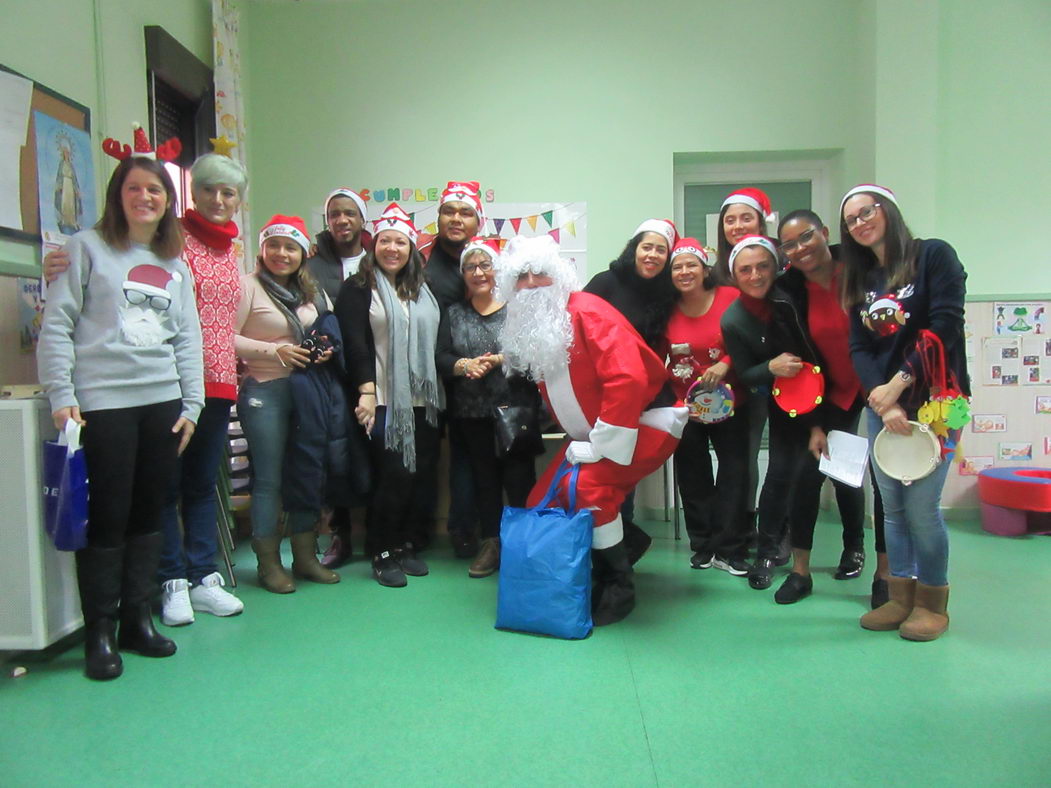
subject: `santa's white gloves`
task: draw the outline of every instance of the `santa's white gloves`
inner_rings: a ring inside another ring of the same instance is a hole
[[[565,456],[566,460],[571,464],[587,464],[594,463],[602,459],[602,456],[597,450],[592,443],[584,441],[571,441],[567,449]]]

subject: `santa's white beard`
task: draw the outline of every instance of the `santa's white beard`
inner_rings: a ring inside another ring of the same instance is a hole
[[[547,379],[557,370],[564,369],[568,362],[568,353],[573,338],[570,317],[565,305],[566,295],[554,286],[517,290],[508,301],[506,319],[500,335],[500,349],[512,369],[527,373],[536,381]]]
[[[125,307],[122,317],[122,331],[125,339],[130,343],[139,347],[148,347],[161,344],[171,336],[171,332],[163,323],[161,317],[151,309],[146,309],[136,306]]]

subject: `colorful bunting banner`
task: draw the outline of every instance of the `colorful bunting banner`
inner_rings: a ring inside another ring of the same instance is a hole
[[[536,215],[531,215],[526,217],[526,219],[531,229],[531,230],[535,231],[538,218],[540,218]]]
[[[542,213],[542,215],[545,221],[549,226],[553,226],[553,215],[554,211],[547,211]]]
[[[509,220],[516,235],[519,234],[520,226],[521,226],[522,218],[512,218]]]
[[[556,243],[560,241],[559,235],[560,237],[560,232],[558,228],[556,228],[549,231],[548,233],[556,242]]]

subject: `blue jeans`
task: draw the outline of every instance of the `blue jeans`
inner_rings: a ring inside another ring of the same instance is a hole
[[[250,511],[253,538],[258,539],[280,536],[281,494],[281,479],[293,408],[290,382],[287,377],[264,382],[248,377],[244,382],[238,397],[238,415],[248,443],[253,481]],[[311,530],[314,526],[318,512],[289,512],[288,531],[293,534]]]
[[[907,578],[916,577],[921,584],[932,586],[948,585],[947,570],[949,549],[948,534],[940,508],[941,494],[951,463],[943,460],[930,475],[908,485],[887,476],[873,459],[872,465],[883,503],[888,560],[892,576]],[[866,407],[870,447],[883,426],[881,418]]]
[[[181,458],[179,467],[168,486],[162,517],[164,540],[159,570],[160,582],[186,577],[193,585],[218,569],[215,560],[217,549],[216,482],[229,422],[231,400],[208,398],[199,416],[193,436]],[[179,525],[180,508],[182,516],[182,529]]]

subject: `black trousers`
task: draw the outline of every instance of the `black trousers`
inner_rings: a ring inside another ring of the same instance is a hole
[[[438,457],[439,429],[427,422],[424,408],[414,408],[415,471],[410,472],[402,461],[402,452],[385,449],[386,406],[376,408],[375,423],[370,437],[375,485],[366,520],[366,552],[373,556],[402,547],[411,542],[434,516],[434,498],[432,492]]]
[[[773,557],[783,537],[785,516],[788,515],[792,548],[807,550],[812,548],[813,534],[820,502],[820,490],[826,476],[818,470],[818,462],[808,451],[809,427],[799,420],[790,418],[771,399],[769,409],[769,464],[760,499],[758,558]],[[843,544],[846,549],[860,549],[863,545],[864,491],[839,482],[834,483],[843,529]],[[862,407],[860,398],[846,412],[827,402],[826,427],[856,433]]]
[[[90,486],[88,532],[88,546],[102,548],[122,547],[129,536],[152,534],[161,530],[161,518],[168,490],[176,473],[179,436],[171,432],[182,410],[181,400],[127,408],[87,411],[82,414],[86,423],[81,433]]]
[[[478,511],[482,538],[498,537],[505,493],[509,506],[524,507],[528,495],[536,481],[535,458],[531,456],[497,456],[495,445],[495,432],[492,418],[453,418],[451,422],[452,440],[461,440],[466,450],[474,481],[475,499]]]
[[[741,413],[717,424],[705,424],[693,421],[687,422],[674,457],[675,473],[691,548],[694,552],[714,553],[727,558],[744,558],[747,553],[747,544],[751,521],[745,502],[748,488],[749,448],[748,442],[749,422],[745,414]],[[717,475],[713,474],[710,448],[714,449],[718,462]]]

